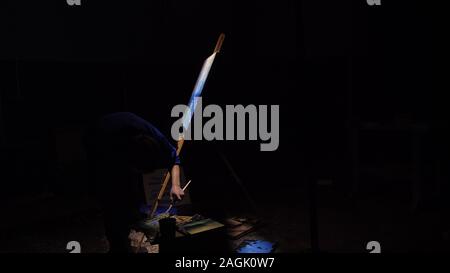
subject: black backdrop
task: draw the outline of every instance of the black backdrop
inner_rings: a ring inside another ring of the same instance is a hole
[[[187,102],[202,62],[211,51],[220,32],[227,33],[223,51],[214,67],[204,95],[204,103],[229,104],[279,104],[281,111],[280,148],[274,152],[261,153],[257,142],[201,143],[186,151],[187,164],[195,164],[190,168],[215,173],[219,159],[211,150],[224,151],[255,196],[260,192],[269,195],[274,187],[288,196],[296,196],[297,185],[304,183],[304,177],[335,177],[346,187],[352,170],[349,161],[348,131],[358,120],[387,121],[399,117],[405,117],[431,125],[443,117],[436,106],[431,81],[431,23],[421,1],[384,1],[381,7],[369,7],[365,1],[227,1],[205,0],[194,1],[168,0],[129,2],[124,1],[84,0],[81,6],[69,6],[63,1],[9,1],[1,3],[0,83],[1,99],[2,161],[1,182],[7,194],[24,190],[39,191],[45,186],[57,191],[82,190],[83,179],[77,179],[83,160],[81,146],[75,146],[80,132],[86,122],[102,114],[114,111],[132,111],[146,118],[168,133],[172,122],[170,111],[173,105]],[[72,177],[61,182],[60,176]]]

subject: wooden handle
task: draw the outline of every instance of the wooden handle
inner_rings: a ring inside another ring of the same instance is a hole
[[[153,218],[159,205],[160,200],[161,201],[166,189],[169,182],[171,176],[170,171],[169,169],[165,175],[161,188],[156,199],[154,203],[150,214],[150,218]],[[178,157],[180,153],[184,143],[184,138],[182,137],[181,136],[177,143],[177,149],[176,153]]]
[[[179,157],[179,155],[180,153],[184,143],[184,139],[181,135],[180,138],[177,143],[177,150],[176,152]]]
[[[168,183],[170,179],[171,175],[169,170],[166,174],[160,190],[152,208],[150,215],[150,218],[154,217],[154,215],[163,196]],[[221,33],[217,41],[214,51],[214,53],[219,53],[220,51],[225,38],[225,34]],[[177,152],[176,150],[177,155],[179,155],[183,146],[184,142],[184,140],[183,136],[180,136],[180,138],[177,143]]]
[[[220,51],[225,38],[225,34],[223,33],[221,33],[216,44],[216,46],[213,53],[219,53]]]

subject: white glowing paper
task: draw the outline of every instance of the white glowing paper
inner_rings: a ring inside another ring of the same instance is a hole
[[[203,89],[216,55],[216,53],[213,53],[212,55],[207,58],[204,62],[199,76],[196,83],[189,102],[189,106],[184,114],[183,119],[183,126],[186,131],[188,129],[190,124],[197,105],[197,101],[196,98],[201,97]]]

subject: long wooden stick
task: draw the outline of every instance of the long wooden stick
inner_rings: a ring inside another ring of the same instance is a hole
[[[165,175],[161,188],[155,201],[152,208],[150,215],[150,219],[153,218],[159,205],[160,200],[161,201],[164,194],[166,188],[170,179],[171,174],[169,169]],[[223,43],[225,38],[225,34],[221,33],[219,37],[213,52],[213,54],[216,54],[220,52]],[[177,155],[179,155],[181,151],[182,147],[184,143],[184,139],[182,135],[177,143]],[[145,237],[145,236],[144,232],[142,236],[138,245],[135,252],[137,253],[141,247],[142,244]],[[190,180],[186,185],[183,190],[187,188],[190,183]]]
[[[156,199],[154,203],[150,214],[150,218],[153,218],[155,214],[160,202],[162,199],[167,186],[171,176],[170,170],[169,169],[165,175],[161,188]],[[184,143],[184,138],[180,137],[180,138],[177,143],[177,149],[176,153],[178,157],[179,156],[183,145]]]
[[[160,201],[161,201],[167,187],[167,185],[170,179],[170,169],[166,174],[163,181],[161,188],[158,194],[157,198],[154,203],[150,214],[150,218],[153,218],[159,205]],[[225,34],[221,33],[217,41],[214,49],[213,54],[215,54],[219,53],[223,44],[225,38]],[[184,140],[183,136],[180,136],[180,139],[177,144],[177,155],[179,155],[181,151],[184,141]],[[194,111],[194,109],[191,110]]]
[[[215,48],[213,53],[219,53],[220,51],[225,38],[225,34],[223,33],[221,33],[216,44]]]

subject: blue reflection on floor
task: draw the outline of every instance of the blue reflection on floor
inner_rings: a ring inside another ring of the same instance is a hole
[[[246,240],[237,248],[237,253],[272,253],[274,250],[275,243],[269,242],[270,241],[258,240]]]
[[[168,206],[159,206],[155,213],[155,217],[156,216],[160,214],[165,213],[168,208]],[[144,214],[149,214],[151,209],[151,206],[143,205],[140,208],[140,212]],[[171,214],[177,215],[177,209],[176,207],[172,207],[169,212]]]
[[[167,207],[161,207],[156,210],[155,215],[160,215],[158,214],[166,213],[166,210],[169,208]],[[177,215],[177,209],[176,207],[172,207],[169,212],[169,214]]]

